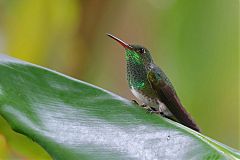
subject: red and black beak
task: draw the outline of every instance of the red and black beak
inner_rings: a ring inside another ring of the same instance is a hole
[[[128,49],[132,50],[133,48],[133,47],[120,39],[112,35],[107,33],[108,36],[116,41],[126,49]]]

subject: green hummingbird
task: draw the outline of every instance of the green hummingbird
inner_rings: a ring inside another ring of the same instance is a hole
[[[178,122],[196,131],[200,132],[199,128],[185,109],[181,103],[174,88],[172,84],[166,75],[161,68],[160,68],[154,63],[150,53],[148,49],[139,45],[131,45],[110,34],[106,34],[110,37],[115,40],[124,47],[126,52],[125,57],[127,64],[127,78],[129,87],[134,96],[146,105],[152,108],[152,112],[158,113],[168,118]]]

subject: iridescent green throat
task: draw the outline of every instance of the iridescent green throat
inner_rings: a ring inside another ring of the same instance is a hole
[[[148,83],[147,78],[147,71],[145,68],[144,63],[142,59],[139,54],[134,51],[130,50],[127,49],[126,52],[127,70],[127,77],[128,83],[130,88],[133,88],[139,90],[144,89]]]
[[[139,54],[134,51],[127,49],[126,50],[126,56],[125,56],[127,63],[129,61],[136,64],[140,64],[139,65],[143,63],[143,62],[141,58],[139,55]]]

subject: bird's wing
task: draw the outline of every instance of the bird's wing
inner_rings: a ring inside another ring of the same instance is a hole
[[[189,114],[187,112],[183,106],[182,105],[176,93],[172,87],[163,80],[164,79],[159,78],[158,72],[154,72],[152,69],[148,74],[148,80],[151,85],[153,89],[156,93],[161,101],[162,102],[165,104],[170,111],[180,123],[196,131],[200,132],[200,130]]]

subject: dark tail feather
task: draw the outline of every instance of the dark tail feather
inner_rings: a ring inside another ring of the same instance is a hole
[[[164,83],[161,83],[154,87],[155,88],[158,95],[161,100],[167,107],[179,122],[184,125],[198,132],[201,132],[200,128],[197,125],[185,109],[182,105],[179,99],[176,94],[171,88],[171,87]]]

